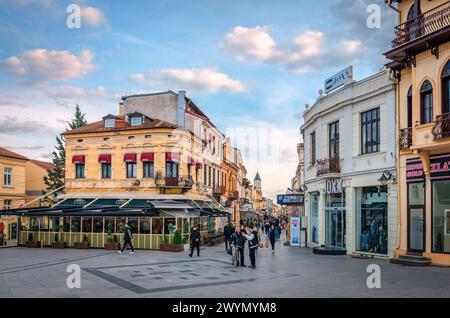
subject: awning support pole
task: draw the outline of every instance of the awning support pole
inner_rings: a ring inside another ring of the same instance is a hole
[[[96,198],[95,199],[84,206],[83,205],[82,209],[85,209],[97,201],[105,196],[110,193],[112,193],[112,191],[107,191],[109,192],[103,192],[102,195]],[[111,189],[112,190],[116,189],[124,183],[122,181],[120,184],[116,186]]]
[[[82,187],[81,189],[68,195],[69,196],[64,199],[55,204],[56,205],[51,206],[51,208],[54,208],[67,200],[71,198],[76,194],[79,193],[87,187]]]
[[[54,193],[64,188],[66,186],[64,185],[56,189],[51,191],[52,192],[47,193],[42,196],[31,201],[23,205],[24,208],[31,204],[44,198],[49,195]]]
[[[152,184],[150,185],[149,185],[143,189],[127,201],[118,208],[121,209],[123,208],[136,198],[138,195],[142,193],[149,188],[157,184]]]

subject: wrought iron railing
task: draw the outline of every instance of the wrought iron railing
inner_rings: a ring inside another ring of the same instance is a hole
[[[447,113],[436,116],[434,123],[434,126],[432,130],[432,133],[434,137],[434,140],[437,140],[450,137],[450,113]]]
[[[429,11],[407,21],[406,22],[395,27],[395,38],[392,42],[392,47],[395,48],[401,46],[422,36],[430,34],[450,25],[450,2],[447,2]]]
[[[188,176],[169,177],[161,175],[157,175],[155,182],[159,187],[173,187],[188,188],[192,188],[194,184],[192,177]]]
[[[329,159],[323,159],[317,160],[317,176],[334,173],[341,173],[340,158],[331,158]]]
[[[225,194],[226,190],[225,186],[216,186],[214,189],[214,194],[221,194],[219,195]]]
[[[412,144],[412,128],[406,128],[400,130],[400,136],[399,140],[400,150],[405,150],[410,148]]]

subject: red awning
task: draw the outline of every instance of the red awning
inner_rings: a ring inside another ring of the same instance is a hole
[[[111,155],[109,154],[102,154],[101,156],[100,154],[98,161],[99,163],[103,163],[110,164],[111,162]]]
[[[72,157],[72,163],[77,164],[84,164],[85,162],[85,156],[83,155],[76,155]]]
[[[135,153],[131,153],[129,154],[125,154],[124,157],[124,162],[137,162],[137,155]]]
[[[203,164],[199,162],[196,163],[196,168],[199,169],[203,169]]]
[[[180,161],[180,155],[179,153],[175,153],[167,152],[166,155],[166,161],[170,161],[179,163]]]
[[[141,161],[144,162],[153,162],[154,160],[154,153],[142,153],[141,156]]]

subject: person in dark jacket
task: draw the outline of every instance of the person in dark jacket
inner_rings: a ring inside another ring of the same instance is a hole
[[[272,225],[269,232],[269,240],[271,244],[272,249],[272,253],[274,253],[275,249],[275,227],[276,226]]]
[[[259,242],[258,239],[258,235],[257,231],[253,228],[253,225],[249,225],[249,230],[250,234],[248,235],[242,235],[248,240],[249,244],[249,255],[251,263],[251,264],[250,268],[255,269],[256,267],[256,259],[255,254],[258,247]]]
[[[233,235],[234,230],[231,224],[228,222],[224,228],[225,243],[226,251],[228,251],[231,237],[232,233]]]
[[[132,242],[132,232],[131,228],[127,222],[125,225],[124,240],[122,248],[118,253],[123,253],[124,250],[127,246],[128,245],[130,246],[132,251],[131,250],[130,254],[134,254],[134,248]]]
[[[240,257],[240,261],[239,263],[241,267],[245,267],[244,260],[245,260],[244,256],[244,252],[245,240],[242,234],[239,226],[236,226],[234,233],[232,234],[230,244],[235,245],[237,249],[238,253]]]
[[[195,247],[197,250],[197,256],[200,256],[200,242],[201,238],[200,233],[197,226],[194,226],[191,232],[190,239],[191,247],[191,251],[189,255],[191,258],[193,254]]]

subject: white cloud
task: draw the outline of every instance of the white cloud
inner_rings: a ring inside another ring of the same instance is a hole
[[[39,83],[34,86],[39,89],[49,97],[56,99],[77,99],[84,98],[103,97],[107,96],[108,90],[102,86],[98,86],[94,88],[90,89],[74,86],[53,86],[46,83]]]
[[[207,68],[199,68],[183,69],[169,68],[143,74],[134,74],[130,75],[131,79],[140,84],[154,86],[166,86],[175,89],[185,89],[195,91],[215,92],[220,90],[224,90],[233,93],[242,92],[246,90],[246,86],[241,82],[231,78],[226,74],[219,71],[217,67],[211,67]]]
[[[54,0],[6,0],[6,2],[12,5],[19,6],[24,6],[31,5],[35,4],[44,6],[48,6],[53,3],[54,3]]]
[[[92,61],[94,55],[92,51],[88,50],[84,50],[77,56],[67,51],[61,51],[41,49],[27,51],[20,56],[12,56],[5,60],[0,62],[0,67],[4,68],[11,73],[21,77],[33,78],[38,77],[50,80],[67,80],[83,76],[87,74],[93,70],[95,66]]]
[[[93,7],[86,6],[81,8],[81,16],[82,22],[88,25],[88,26],[95,27],[99,26],[103,24],[108,26],[108,21],[106,17],[102,11],[97,8]]]
[[[354,58],[361,52],[362,48],[361,42],[354,40],[349,40],[336,43],[336,41],[330,41],[324,33],[316,31],[307,31],[298,35],[293,39],[293,43],[287,47],[282,47],[274,40],[270,34],[270,28],[266,26],[257,26],[253,28],[248,28],[240,26],[236,26],[232,31],[226,34],[220,43],[220,47],[228,53],[240,60],[254,60],[271,65],[281,66],[299,73],[304,73],[314,71],[326,66],[338,64],[344,61],[348,61]]]

